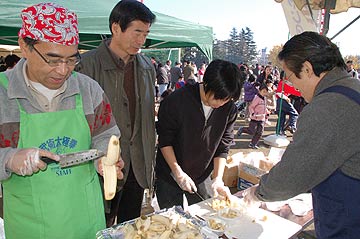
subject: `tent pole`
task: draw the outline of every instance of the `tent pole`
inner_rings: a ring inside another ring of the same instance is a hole
[[[329,39],[332,40],[347,28],[360,18],[360,15],[358,16],[343,28],[331,38]]]
[[[181,62],[181,48],[178,48],[178,62]]]

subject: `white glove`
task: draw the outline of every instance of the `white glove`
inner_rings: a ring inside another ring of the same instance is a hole
[[[30,175],[39,171],[39,170],[43,170],[46,169],[47,165],[46,163],[40,160],[40,156],[45,156],[52,159],[58,161],[60,157],[47,151],[42,150],[34,148],[30,148],[28,149],[21,149],[14,154],[6,163],[6,168],[10,171],[21,176]]]
[[[187,191],[191,193],[196,192],[197,190],[197,188],[193,180],[184,172],[181,169],[176,172],[177,173],[172,173],[173,177],[179,186],[182,190]]]
[[[231,195],[232,195],[229,188],[228,187],[224,185],[224,183],[220,177],[216,177],[216,178],[212,180],[212,183],[211,188],[213,189],[214,197],[218,197],[219,195],[230,199]]]
[[[242,192],[242,197],[243,195],[244,200],[243,200],[246,205],[250,207],[260,207],[261,203],[261,201],[256,197],[255,192],[258,185],[256,185],[246,189]]]

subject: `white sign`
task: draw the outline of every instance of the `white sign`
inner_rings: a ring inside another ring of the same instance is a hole
[[[306,6],[301,10],[298,9],[295,4],[293,0],[285,0],[281,3],[283,8],[291,37],[292,36],[299,34],[305,31],[310,31],[319,32],[319,24],[318,24],[321,14],[321,10],[312,10],[312,17],[309,8]]]

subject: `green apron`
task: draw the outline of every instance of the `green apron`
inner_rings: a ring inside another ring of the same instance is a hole
[[[3,181],[4,199],[4,221],[6,239],[32,238],[37,239],[89,239],[94,238],[97,231],[105,228],[105,221],[102,194],[97,174],[92,161],[88,163],[63,169],[56,164],[49,164],[45,171],[40,171],[30,176],[21,176],[14,174],[7,180]],[[31,114],[27,114],[19,102],[20,116],[20,131],[18,148],[27,148],[36,147],[59,154],[89,149],[91,145],[91,137],[88,123],[84,115],[81,96],[77,94],[76,99],[76,108],[72,110]],[[0,74],[0,82],[7,88],[7,79],[5,74]]]

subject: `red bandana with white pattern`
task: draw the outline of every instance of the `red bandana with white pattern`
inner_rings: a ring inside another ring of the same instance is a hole
[[[26,37],[37,40],[70,46],[71,45],[77,45],[79,42],[78,26],[77,17],[75,13],[66,8],[56,4],[52,3],[41,3],[36,5],[31,6],[23,10],[21,14],[22,22],[22,27],[19,32],[17,36],[24,38]]]

